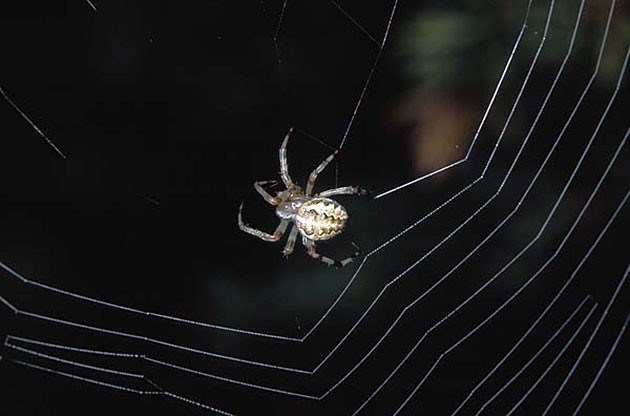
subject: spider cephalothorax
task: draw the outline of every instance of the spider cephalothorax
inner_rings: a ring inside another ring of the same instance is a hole
[[[310,174],[305,191],[293,182],[289,176],[286,152],[287,145],[292,129],[290,129],[284,139],[279,152],[280,159],[281,177],[286,189],[280,192],[274,197],[265,190],[263,186],[277,181],[258,181],[254,183],[254,187],[269,204],[276,206],[276,214],[282,220],[273,234],[266,233],[248,226],[242,221],[242,212],[243,204],[241,204],[238,215],[238,221],[240,229],[263,240],[273,242],[280,240],[291,222],[293,226],[283,251],[285,257],[292,253],[298,232],[301,236],[303,245],[307,248],[309,255],[329,265],[340,267],[349,263],[361,253],[358,249],[352,256],[340,261],[318,254],[315,247],[315,241],[328,240],[341,233],[348,219],[348,214],[343,206],[329,197],[336,195],[367,195],[366,191],[357,187],[341,187],[328,190],[312,195],[314,184],[317,177],[334,158],[339,151],[334,152],[327,158]]]

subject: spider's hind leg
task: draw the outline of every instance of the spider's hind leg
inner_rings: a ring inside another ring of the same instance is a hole
[[[353,243],[353,245],[357,250],[354,254],[342,260],[338,260],[325,256],[316,252],[315,241],[304,238],[303,243],[306,247],[310,256],[321,261],[329,266],[333,265],[338,268],[344,267],[346,265],[350,263],[357,257],[361,254],[361,250]]]
[[[295,225],[293,225],[290,232],[285,246],[282,252],[285,257],[288,257],[293,251],[296,240],[297,239],[298,229]]]

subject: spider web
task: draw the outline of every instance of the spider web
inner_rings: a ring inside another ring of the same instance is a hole
[[[274,414],[435,414],[590,413],[621,402],[620,368],[628,319],[626,279],[630,269],[626,259],[627,141],[627,7],[621,3],[533,1],[484,9],[464,2],[437,8],[397,1],[376,5],[345,1],[305,3],[283,0],[240,5],[162,6],[147,2],[49,2],[36,6],[2,5],[5,63],[0,89],[3,99],[3,231],[0,270],[3,390],[7,414],[39,414],[81,409],[98,414],[150,412],[165,414]],[[288,150],[292,177],[299,181],[336,147],[344,148],[339,162],[318,180],[317,189],[356,184],[373,189],[374,199],[338,198],[350,211],[350,227],[337,239],[319,249],[341,259],[358,243],[366,253],[345,269],[328,269],[307,257],[300,246],[288,260],[279,255],[280,248],[239,233],[234,216],[242,198],[248,223],[272,231],[276,219],[250,186],[254,180],[277,179],[277,147],[291,126],[296,129]]]

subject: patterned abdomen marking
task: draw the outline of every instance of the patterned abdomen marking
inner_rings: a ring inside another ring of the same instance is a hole
[[[302,235],[311,240],[327,240],[339,234],[343,229],[349,216],[343,206],[331,199],[325,198],[314,198],[301,205],[295,218],[295,222]]]

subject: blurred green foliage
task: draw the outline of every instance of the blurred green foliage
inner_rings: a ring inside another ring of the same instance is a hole
[[[521,27],[528,2],[495,2],[472,0],[463,0],[447,6],[432,6],[418,9],[414,15],[403,23],[397,40],[396,51],[404,74],[410,82],[438,88],[449,87],[454,90],[478,91],[497,81],[497,69],[503,66]],[[546,42],[539,59],[539,65],[554,65],[560,63],[565,55],[578,13],[580,2],[555,1]],[[584,62],[593,62],[597,54],[610,4],[609,2],[586,2],[572,55],[573,59]],[[529,15],[527,28],[518,52],[524,56],[533,56],[539,46],[550,6],[550,1],[540,2],[533,1]],[[615,10],[621,17],[614,20],[609,37],[610,43],[607,48],[624,50],[626,46],[614,44],[630,40],[630,21],[627,17],[625,4],[616,4]],[[616,77],[617,69],[623,59],[623,53],[604,58],[600,71],[600,82],[612,82]],[[517,65],[529,65],[529,59],[521,60]]]

